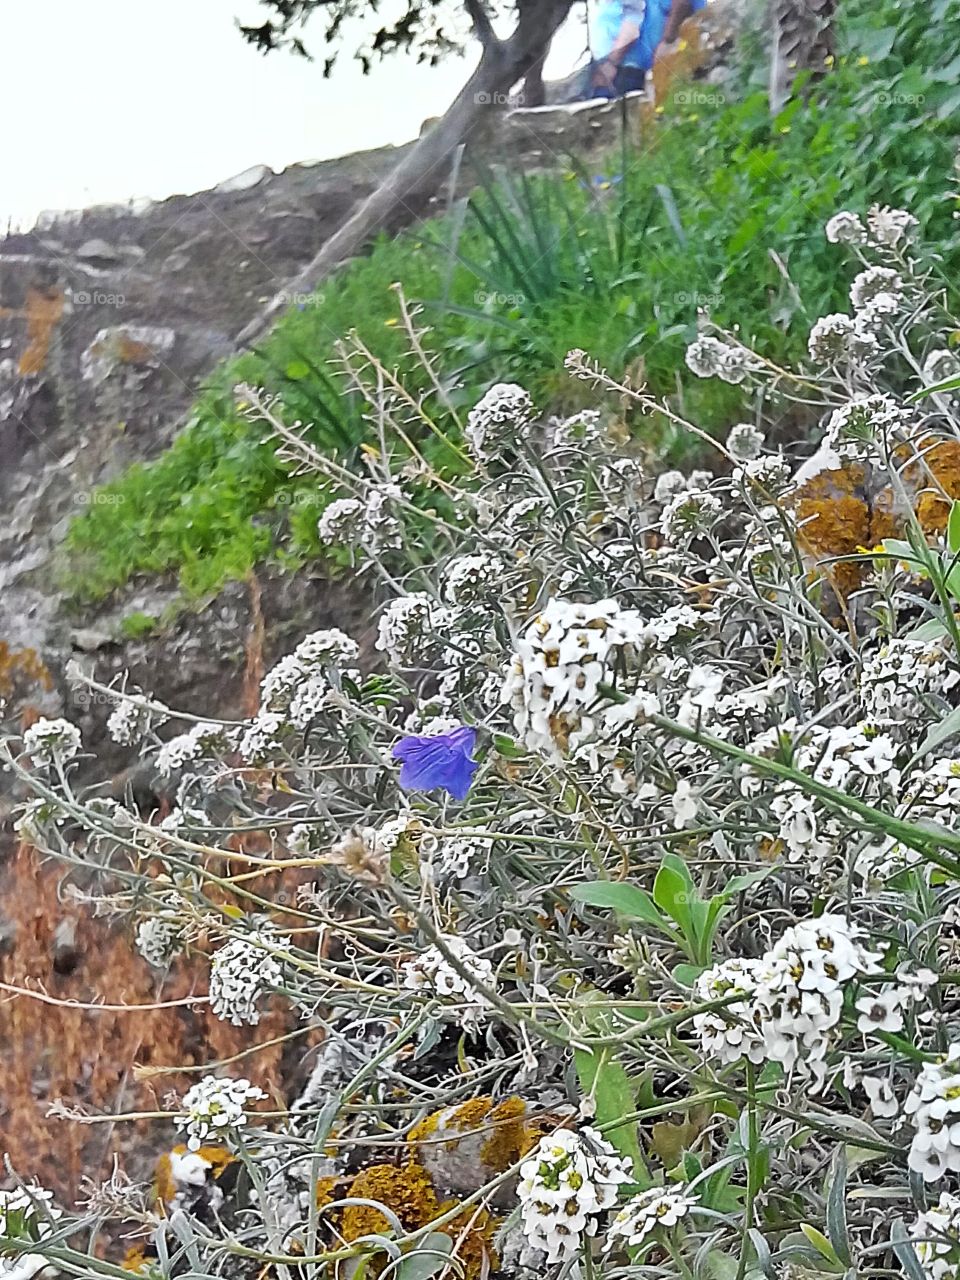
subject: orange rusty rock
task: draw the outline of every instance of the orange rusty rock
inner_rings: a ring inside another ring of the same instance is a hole
[[[0,641],[0,696],[9,697],[21,680],[31,685],[39,685],[44,691],[50,691],[54,685],[53,678],[34,648],[12,649],[6,641]]]
[[[58,289],[40,289],[30,285],[27,291],[25,306],[22,314],[26,317],[28,343],[20,357],[18,368],[20,374],[26,376],[40,373],[45,367],[53,334],[62,317],[65,303],[63,291]]]

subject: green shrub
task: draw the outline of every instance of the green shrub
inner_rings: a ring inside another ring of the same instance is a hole
[[[277,463],[273,443],[238,410],[234,387],[247,381],[282,396],[285,419],[304,421],[310,441],[349,466],[369,432],[356,397],[348,392],[336,360],[336,342],[353,329],[387,367],[405,365],[407,338],[398,322],[394,280],[422,310],[451,402],[464,410],[495,380],[520,380],[546,409],[577,408],[584,390],[562,372],[565,351],[580,346],[612,373],[642,375],[657,394],[677,396],[687,417],[715,430],[748,413],[740,389],[687,376],[681,357],[703,303],[721,325],[739,325],[743,336],[785,363],[800,356],[812,317],[799,299],[815,297],[820,314],[846,303],[833,248],[825,243],[821,224],[840,207],[862,209],[874,201],[911,208],[928,236],[943,244],[945,272],[956,272],[958,242],[948,198],[960,111],[960,11],[948,0],[917,6],[848,0],[841,36],[847,54],[807,99],[797,96],[773,119],[760,88],[730,103],[703,84],[700,106],[676,102],[655,122],[638,148],[608,158],[604,181],[585,171],[515,178],[485,174],[464,218],[459,210],[375,248],[329,283],[317,303],[288,313],[257,352],[239,357],[218,371],[174,445],[154,463],[134,467],[107,488],[124,501],[97,504],[73,523],[68,536],[79,594],[103,595],[138,573],[177,572],[185,593],[203,596],[268,556],[293,564],[320,553],[315,520],[330,496]],[[629,423],[653,445],[680,458],[693,447],[662,422]],[[419,443],[433,467],[456,471],[457,453],[432,437]],[[428,392],[410,368],[410,390]]]

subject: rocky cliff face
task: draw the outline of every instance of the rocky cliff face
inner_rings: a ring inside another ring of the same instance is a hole
[[[169,705],[228,717],[254,711],[261,669],[289,650],[306,631],[336,624],[361,639],[369,627],[371,603],[356,586],[332,584],[315,571],[232,584],[201,610],[181,615],[160,638],[124,639],[119,620],[135,611],[158,617],[177,592],[165,582],[137,583],[119,600],[79,611],[66,606],[70,572],[57,551],[70,518],[98,499],[95,488],[135,461],[151,459],[170,443],[206,375],[235,349],[235,336],[395,164],[403,151],[389,148],[327,162],[294,166],[278,174],[259,166],[207,192],[146,204],[48,216],[32,231],[0,241],[0,530],[0,695],[8,722],[64,713],[80,727],[92,757],[86,776],[122,787],[151,784],[121,771],[128,759],[103,732],[109,706],[94,695],[71,692],[63,676],[68,659],[78,659],[105,683],[122,670]],[[153,1109],[177,1077],[135,1076],[132,1063],[188,1064],[229,1055],[239,1047],[221,1026],[188,1005],[134,1015],[62,1007],[59,999],[144,1003],[203,991],[195,974],[174,974],[165,986],[107,925],[87,919],[64,899],[55,870],[9,841],[0,870],[0,983],[16,989],[42,987],[52,999],[0,1000],[0,1042],[9,1048],[0,1118],[0,1150],[10,1151],[19,1169],[70,1195],[81,1169],[96,1174],[110,1147],[110,1127],[63,1126],[44,1119],[48,1105],[59,1097],[100,1110]],[[619,104],[496,114],[481,144],[490,160],[530,169],[613,146],[622,127]],[[410,199],[396,226],[433,212],[449,197],[441,174],[435,188]],[[287,1077],[277,1054],[256,1066],[260,1079]],[[717,17],[723,2],[713,5],[711,48],[722,49],[727,36]],[[635,127],[652,104],[634,100],[627,127]],[[702,55],[695,42],[680,63],[685,74]],[[0,816],[9,815],[10,795],[0,802]]]

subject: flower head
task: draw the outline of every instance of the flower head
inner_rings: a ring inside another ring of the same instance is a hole
[[[400,785],[403,789],[428,791],[436,789],[446,790],[454,799],[463,800],[468,792],[479,763],[471,758],[478,732],[471,726],[461,725],[449,732],[436,735],[413,735],[405,738],[395,745],[392,752],[393,758],[401,762]]]
[[[245,1079],[219,1078],[208,1074],[185,1094],[181,1103],[181,1112],[176,1121],[178,1127],[186,1131],[188,1148],[194,1152],[206,1143],[230,1141],[239,1137],[247,1122],[246,1106],[249,1102],[262,1100],[267,1096],[262,1090]]]

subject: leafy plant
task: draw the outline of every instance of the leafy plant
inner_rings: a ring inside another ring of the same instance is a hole
[[[731,899],[765,877],[770,871],[762,869],[731,877],[721,892],[705,900],[701,896],[687,865],[678,855],[667,853],[663,858],[650,893],[630,883],[600,881],[575,886],[569,890],[570,898],[586,905],[611,909],[626,919],[649,925],[684,951],[691,963],[674,969],[675,977],[686,986],[711,961],[717,928],[729,910]]]

